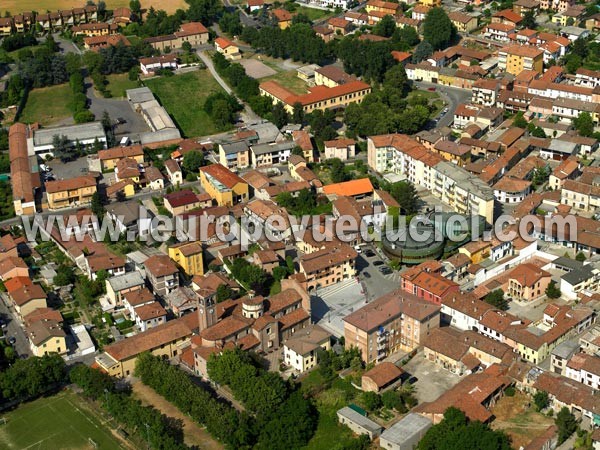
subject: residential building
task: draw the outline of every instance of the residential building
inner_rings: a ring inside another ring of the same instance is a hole
[[[25,332],[28,339],[33,356],[40,357],[55,353],[61,355],[66,354],[68,350],[66,342],[66,335],[60,323],[53,320],[40,320],[31,324],[25,328]]]
[[[281,142],[269,143],[253,145],[251,148],[251,152],[252,166],[256,168],[258,167],[269,166],[288,163],[287,161],[296,145],[293,141],[285,141]]]
[[[147,279],[152,288],[153,293],[160,296],[164,296],[175,290],[179,285],[179,271],[172,260],[166,255],[155,255],[148,258],[145,263],[145,270]]]
[[[492,23],[500,23],[510,25],[513,27],[518,27],[524,18],[519,14],[510,9],[505,9],[495,12],[492,16]]]
[[[344,18],[336,17],[331,17],[327,22],[327,26],[336,34],[344,36],[350,32],[352,28],[352,23]]]
[[[241,140],[225,143],[218,144],[219,154],[219,163],[231,170],[236,171],[250,166],[251,162],[250,155],[250,149],[246,140]]]
[[[207,28],[199,22],[189,22],[181,25],[179,30],[172,34],[152,37],[144,39],[144,42],[148,44],[156,50],[166,53],[165,51],[169,49],[181,49],[184,42],[189,42],[194,49],[209,42],[209,33]]]
[[[570,360],[572,356],[579,352],[579,343],[574,340],[568,340],[555,347],[552,351],[550,356],[551,356],[550,370],[555,373],[565,375],[567,364]]]
[[[470,330],[479,330],[480,321],[487,311],[493,310],[494,307],[470,293],[465,293],[458,295],[455,293],[451,293],[441,299],[441,307],[442,321],[447,323],[458,329],[465,331]]]
[[[176,70],[179,66],[179,60],[177,55],[172,54],[164,55],[144,58],[139,59],[141,73],[145,75],[154,75],[154,73],[163,69]]]
[[[134,308],[132,317],[136,324],[140,329],[143,332],[148,329],[153,328],[166,323],[167,311],[156,301]]]
[[[84,37],[84,48],[91,51],[98,52],[102,49],[110,47],[115,47],[120,45],[127,46],[131,46],[131,42],[122,34],[117,33],[115,34],[105,35],[101,35],[90,37]]]
[[[116,24],[102,23],[84,23],[77,26],[71,28],[73,35],[78,36],[83,36],[87,37],[100,36],[112,34],[117,33],[119,29]]]
[[[550,174],[548,184],[551,189],[555,191],[561,190],[563,185],[564,181],[569,180],[574,180],[580,173],[579,161],[575,158],[569,158],[562,161],[557,167],[553,169],[552,173]]]
[[[152,221],[154,214],[136,201],[126,201],[109,204],[105,207],[106,211],[107,217],[113,221],[120,233],[130,232],[137,237],[147,237],[151,231]]]
[[[189,345],[190,339],[194,331],[198,328],[197,315],[191,314],[178,319],[172,320],[164,324],[151,328],[146,331],[104,347],[104,351],[95,357],[95,362],[99,368],[112,376],[121,378],[133,375],[137,357],[144,352],[148,352],[156,356],[163,357],[168,359],[180,355],[185,347]]]
[[[214,164],[200,168],[200,178],[202,187],[219,206],[232,206],[238,203],[247,201],[249,197],[248,189],[248,185],[243,179],[220,164]]]
[[[301,148],[303,152],[304,163],[304,167],[306,167],[306,162],[314,162],[314,147],[311,138],[310,134],[306,131],[302,130],[294,131],[292,133],[293,140],[297,146]],[[291,157],[290,158],[289,163],[292,164]],[[295,162],[294,166],[298,164]]]
[[[228,39],[224,37],[217,37],[214,42],[215,47],[218,52],[222,54],[226,59],[235,60],[241,59],[241,54],[238,46],[234,43]]]
[[[118,162],[127,158],[135,160],[137,164],[144,164],[144,153],[142,145],[134,144],[134,145],[125,147],[121,146],[103,150],[97,152],[98,159],[100,163],[100,171],[110,171],[114,170]]]
[[[172,215],[177,216],[193,210],[199,209],[204,205],[198,194],[188,189],[177,191],[164,195],[164,206]]]
[[[97,183],[95,178],[89,175],[85,175],[69,179],[52,181],[47,181],[45,185],[47,197],[48,208],[52,210],[71,207],[75,207],[90,204],[93,196],[97,191]]]
[[[510,42],[510,35],[515,33],[515,29],[514,25],[507,24],[503,23],[489,23],[484,29],[483,36],[489,39],[501,42]]]
[[[541,74],[543,71],[543,51],[537,47],[524,45],[511,45],[501,48],[498,52],[499,59],[498,63],[498,67],[506,72],[515,76],[519,75],[524,70],[531,70]]]
[[[526,13],[531,12],[535,13],[539,12],[540,6],[540,0],[518,0],[513,3],[513,11],[523,17]]]
[[[331,199],[334,199],[341,196],[352,197],[359,199],[369,196],[375,191],[369,178],[362,178],[343,182],[330,184],[323,187],[323,193]]]
[[[328,248],[300,256],[299,261],[299,274],[302,280],[306,285],[306,289],[310,292],[316,289],[326,287],[356,277],[356,262],[357,252],[350,246],[346,244],[341,244],[338,246]]]
[[[594,212],[600,207],[600,185],[596,184],[586,184],[582,182],[573,180],[565,180],[562,184],[560,200],[561,204],[567,205],[579,211]]]
[[[141,273],[137,271],[133,271],[125,274],[108,278],[105,282],[106,288],[106,297],[113,307],[122,305],[124,297],[127,293],[140,290],[144,287],[145,283],[144,279]]]
[[[355,151],[356,143],[353,139],[341,138],[324,142],[325,159],[337,158],[343,161],[345,161],[350,158],[355,158]]]
[[[453,293],[459,293],[459,285],[451,280],[447,279],[438,273],[425,269],[420,265],[409,269],[401,274],[401,289],[418,297],[437,305],[441,305],[441,299]]]
[[[176,244],[170,246],[168,250],[169,256],[174,262],[180,266],[185,274],[189,276],[200,275],[204,274],[202,245],[197,242],[185,242]]]
[[[510,204],[519,203],[523,201],[531,191],[531,181],[515,178],[508,176],[503,176],[498,182],[493,185],[494,195],[497,201],[501,203]]]
[[[310,325],[301,332],[297,333],[284,341],[283,356],[283,360],[286,365],[290,366],[299,373],[303,373],[312,369],[318,364],[318,354],[320,350],[327,351],[331,349],[331,334],[317,325]]]
[[[591,387],[596,390],[600,390],[600,356],[587,354],[588,353],[577,353],[569,360],[566,366],[565,376],[579,382]]]
[[[440,156],[428,151],[424,146],[408,136],[398,134],[374,136],[368,138],[368,165],[378,172],[382,173],[390,171],[405,177],[413,183],[426,187],[435,196],[454,208],[459,213],[474,212],[485,218],[488,223],[492,223],[494,215],[494,201],[493,190],[481,180],[473,177],[470,173],[454,164],[442,160]]]
[[[346,348],[356,347],[360,350],[362,358],[366,363],[379,362],[389,355],[398,351],[411,351],[420,346],[433,329],[438,328],[440,323],[440,307],[408,293],[398,290],[385,295],[371,302],[344,318],[344,335]]]
[[[183,183],[183,179],[182,172],[181,168],[176,160],[172,159],[167,159],[164,164],[167,175],[170,182],[173,186],[177,186]]]
[[[270,11],[271,15],[277,23],[280,29],[284,30],[290,26],[292,22],[292,15],[288,10],[277,8]]]
[[[39,284],[32,284],[30,285],[25,285],[9,293],[9,295],[14,305],[15,310],[21,318],[22,318],[39,308],[47,308],[46,297],[46,293]]]
[[[367,3],[365,8],[367,12],[367,14],[371,15],[371,13],[376,12],[382,13],[394,16],[399,8],[399,5],[395,3],[378,0],[369,0]]]
[[[309,93],[300,95],[293,93],[276,82],[271,80],[260,84],[259,89],[261,95],[269,97],[273,100],[273,104],[282,103],[289,114],[293,113],[294,104],[299,103],[301,104],[305,113],[309,113],[315,110],[334,109],[339,109],[344,108],[352,103],[360,103],[364,97],[371,92],[371,87],[367,84],[361,81],[352,81],[335,87],[329,88],[326,86],[316,86],[309,88]]]

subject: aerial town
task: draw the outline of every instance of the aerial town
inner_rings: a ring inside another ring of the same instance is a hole
[[[473,450],[600,450],[600,0],[130,0],[2,0],[0,10],[0,449],[42,449]]]

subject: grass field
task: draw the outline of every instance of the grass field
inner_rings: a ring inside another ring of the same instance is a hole
[[[72,96],[72,92],[69,84],[60,85],[31,90],[28,97],[26,105],[19,120],[28,123],[35,122],[39,122],[43,125],[51,125],[72,116],[69,106]]]
[[[133,89],[139,87],[137,81],[133,81],[129,80],[127,72],[124,74],[115,74],[106,76],[108,83],[109,83],[107,87],[110,92],[114,98],[124,98],[126,95],[125,91],[129,89]]]
[[[292,70],[290,71],[280,72],[275,75],[263,78],[259,81],[263,82],[269,80],[274,80],[284,87],[297,94],[303,94],[307,93],[308,87],[306,83],[301,79],[297,75],[297,70]],[[269,63],[265,62],[266,65],[273,68]]]
[[[219,132],[208,115],[203,109],[205,99],[212,93],[223,90],[207,69],[169,77],[154,78],[145,82],[166,109],[186,137],[196,137],[213,134]]]
[[[111,431],[103,426],[99,418],[85,402],[75,394],[71,392],[63,392],[51,397],[39,399],[21,406],[17,409],[2,416],[7,418],[7,423],[0,426],[0,448],[9,449],[29,449],[33,450],[44,449],[92,449],[95,447],[89,442],[90,437],[96,444],[98,449],[112,449],[125,448],[116,437],[112,435]]]
[[[309,20],[314,21],[325,18],[325,17],[329,17],[334,15],[333,11],[317,9],[318,8],[312,8],[301,6],[296,6],[295,12],[299,14],[303,14],[307,16]]]
[[[0,7],[3,13],[9,10],[13,15],[25,11],[33,11],[44,12],[47,10],[53,11],[85,6],[86,0],[2,0]],[[169,13],[173,13],[178,9],[187,9],[187,3],[183,0],[141,0],[142,8],[147,9],[153,6],[156,10],[162,9]],[[113,9],[119,7],[129,7],[129,0],[105,0],[108,9]]]

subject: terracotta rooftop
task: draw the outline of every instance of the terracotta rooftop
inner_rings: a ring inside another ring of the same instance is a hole
[[[158,278],[178,273],[178,270],[173,261],[166,255],[153,255],[146,260],[144,264],[145,265],[145,269],[155,277]]]
[[[245,183],[245,181],[239,176],[232,172],[221,164],[212,164],[207,166],[200,168],[200,171],[203,172],[216,180],[228,188],[231,189],[239,183]]]
[[[384,361],[371,369],[365,372],[362,377],[371,379],[377,386],[380,389],[386,386],[400,378],[404,372],[401,368],[390,362],[386,362]]]

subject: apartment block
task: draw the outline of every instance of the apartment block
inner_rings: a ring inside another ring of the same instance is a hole
[[[525,45],[511,45],[501,48],[498,52],[499,61],[498,62],[498,67],[503,70],[517,77],[523,70],[531,70],[541,74],[543,71],[543,51],[537,47]]]

